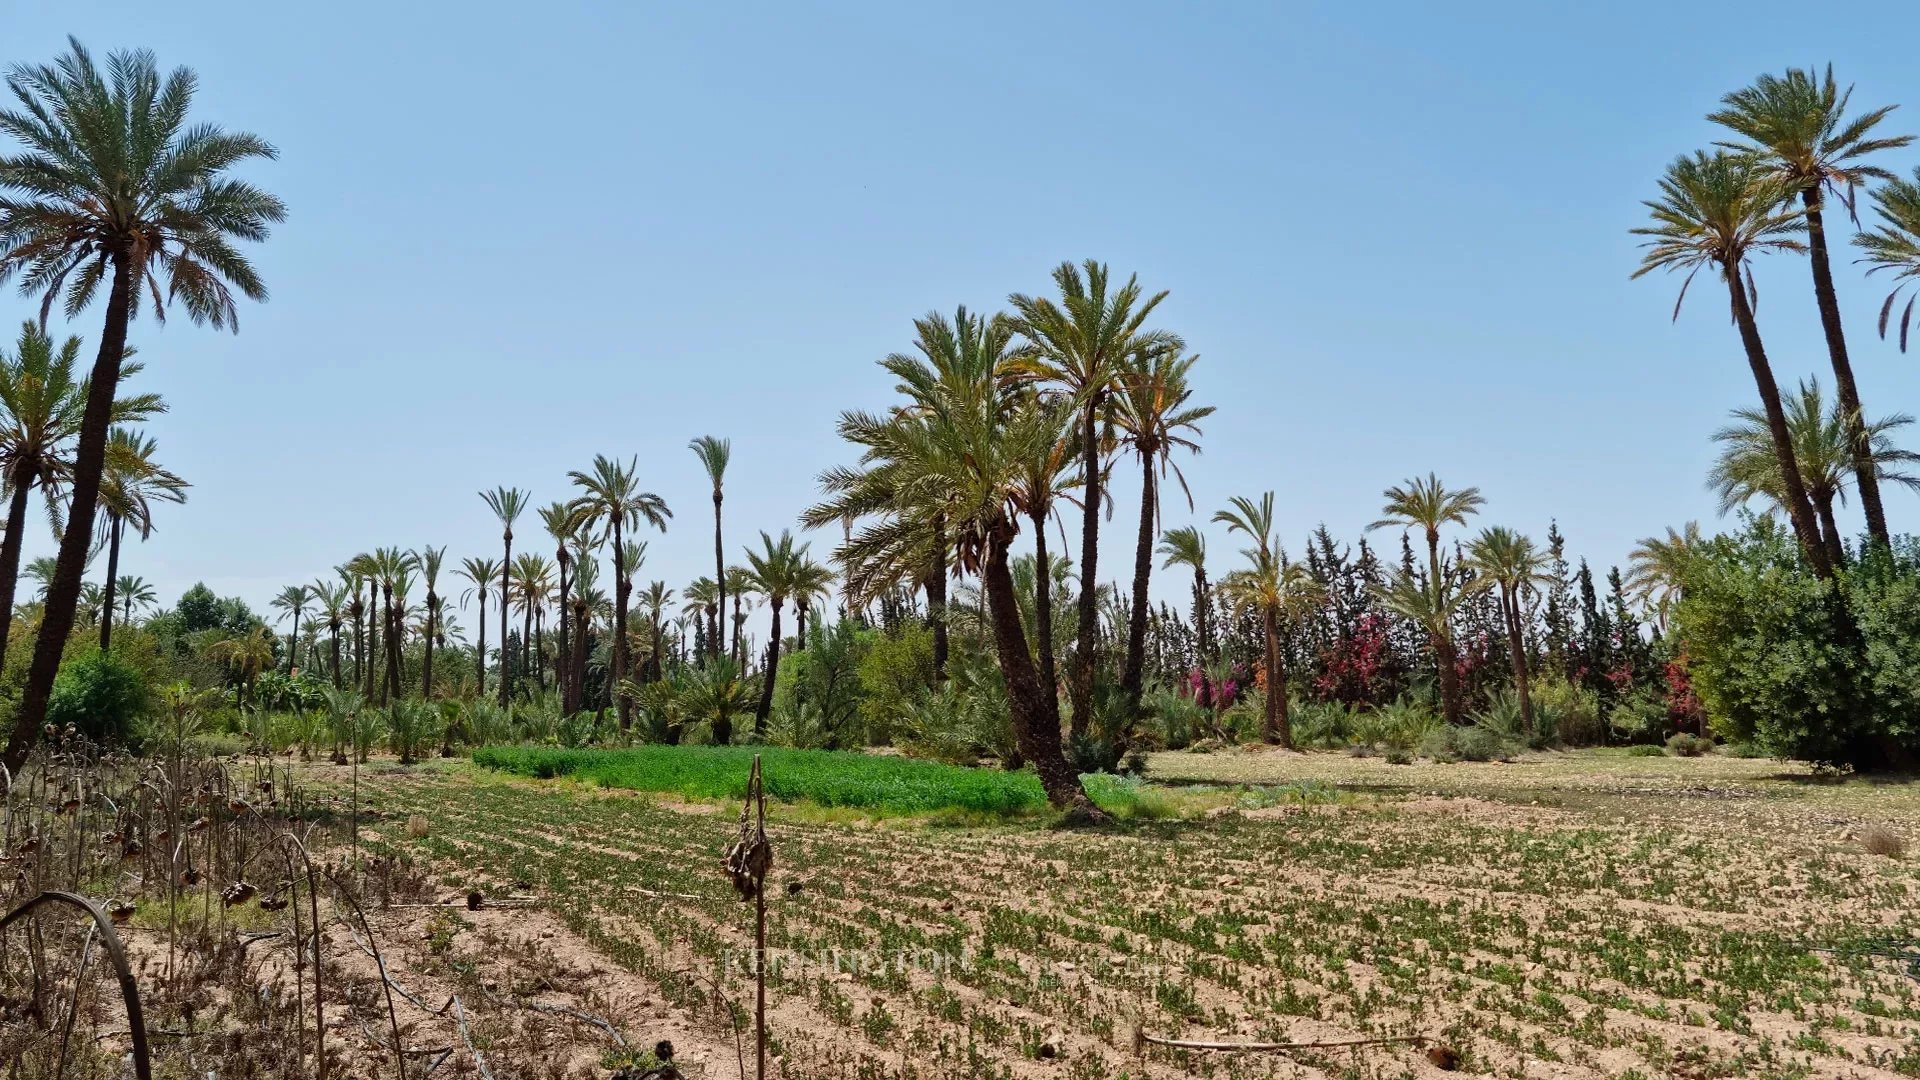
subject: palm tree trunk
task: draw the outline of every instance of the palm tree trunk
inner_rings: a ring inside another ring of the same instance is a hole
[[[558,648],[554,664],[555,680],[560,690],[563,716],[571,716],[573,711],[570,681],[566,675],[570,670],[567,607],[569,558],[563,543],[557,552],[560,574],[557,618]]]
[[[1051,586],[1052,578],[1045,528],[1045,510],[1031,515],[1035,531],[1035,620],[1034,637],[1037,648],[1037,674],[1041,690],[1053,704],[1057,725],[1059,688],[1056,667]]]
[[[1834,498],[1833,493],[1823,493],[1813,499],[1820,528],[1822,545],[1828,557],[1836,567],[1845,565],[1846,561],[1844,544],[1838,527],[1833,508]]]
[[[783,597],[775,596],[770,598],[772,607],[770,638],[762,690],[755,716],[755,735],[763,738],[773,698],[781,647],[781,616]]]
[[[1210,590],[1204,569],[1195,568],[1195,585],[1197,605],[1196,616],[1198,627],[1197,639],[1203,665],[1212,664],[1214,651],[1212,632],[1213,624]]]
[[[532,654],[534,671],[538,690],[543,694],[546,688],[543,641],[544,627],[544,604],[538,604],[533,607],[534,621],[534,633]]]
[[[1722,276],[1728,285],[1734,318],[1766,413],[1782,477],[1786,509],[1803,552],[1816,576],[1824,580],[1833,578],[1834,567],[1820,540],[1813,512],[1795,454],[1779,392],[1737,267],[1724,267]]]
[[[536,664],[533,658],[532,646],[533,642],[532,635],[534,607],[529,596],[529,601],[523,614],[523,631],[520,668],[523,675],[535,671]]]
[[[297,670],[298,646],[298,638],[301,615],[300,609],[295,608],[292,629],[289,639],[288,674],[290,678]]]
[[[1097,564],[1099,521],[1102,497],[1097,415],[1105,395],[1097,390],[1089,399],[1082,416],[1082,455],[1084,471],[1085,502],[1082,527],[1076,651],[1069,675],[1070,732],[1073,737],[1083,736],[1091,722],[1095,639],[1098,623],[1097,600]]]
[[[722,652],[719,621],[721,612],[726,610],[725,568],[722,533],[722,514],[723,492],[716,486],[712,495],[715,521],[714,538],[714,548],[716,563],[715,582],[717,597],[711,630],[712,654],[717,658]]]
[[[1029,651],[1008,562],[1007,539],[996,537],[989,540],[981,572],[999,657],[1008,690],[1011,719],[1022,754],[1032,763],[1051,804],[1089,817],[1102,818],[1106,815],[1094,807],[1078,777],[1067,763],[1062,747],[1057,699],[1046,696]]]
[[[1263,611],[1263,630],[1265,641],[1266,682],[1263,737],[1267,742],[1276,744],[1286,749],[1293,749],[1285,673],[1280,650],[1277,612],[1270,609]]]
[[[742,599],[737,590],[734,596],[734,606],[731,631],[731,656],[736,667],[743,666],[744,634],[744,621],[742,617]]]
[[[623,733],[631,729],[631,699],[620,688],[622,680],[626,678],[628,662],[627,640],[630,569],[623,565],[622,532],[619,517],[614,515],[612,526],[615,572],[615,635],[612,652],[613,667],[610,683],[616,702],[619,727]]]
[[[112,282],[100,345],[90,376],[89,388],[76,448],[69,495],[68,520],[45,601],[28,676],[5,751],[0,760],[9,772],[17,774],[34,748],[45,721],[49,698],[73,624],[91,542],[108,434],[126,341],[132,301],[133,265],[131,253],[123,249],[112,251]]]
[[[1451,726],[1461,724],[1464,714],[1457,664],[1457,655],[1451,635],[1451,626],[1444,615],[1440,615],[1441,621],[1432,634],[1444,721]],[[1446,589],[1442,566],[1438,552],[1439,539],[1437,529],[1429,528],[1426,532],[1430,558],[1430,575],[1429,586],[1433,591],[1436,608],[1445,608]]]
[[[949,647],[947,616],[947,556],[944,514],[934,516],[932,564],[927,584],[929,616],[933,638],[933,662],[936,682],[945,681]]]
[[[1530,680],[1524,645],[1518,595],[1513,589],[1502,583],[1502,611],[1507,630],[1511,663],[1525,731],[1530,735],[1536,732],[1530,694]]]
[[[422,683],[422,701],[431,700],[433,657],[435,643],[437,616],[437,597],[433,591],[429,590],[426,600],[427,606],[427,620],[425,630]]]
[[[576,711],[584,709],[584,682],[587,648],[587,606],[585,598],[580,597],[573,602],[576,647],[571,660],[572,671],[570,676],[573,686],[574,707]]]
[[[103,653],[110,649],[113,620],[114,598],[124,522],[117,516],[108,514],[109,553],[101,623],[100,648]]]
[[[1122,681],[1127,709],[1123,722],[1129,724],[1138,713],[1143,690],[1144,670],[1144,653],[1148,623],[1148,594],[1157,509],[1157,482],[1153,467],[1152,450],[1142,449],[1143,486],[1137,539],[1127,646]]]
[[[4,658],[12,621],[27,509],[32,483],[31,476],[16,475],[12,478],[8,517],[3,540],[0,540],[0,659]]]
[[[503,561],[501,567],[502,582],[500,592],[499,630],[500,672],[499,703],[503,709],[509,707],[512,681],[511,674],[510,654],[508,644],[512,538],[511,528],[503,530]]]
[[[486,659],[486,583],[481,583],[479,594],[480,601],[479,622],[480,629],[476,663],[476,668],[478,696],[484,698],[486,694],[485,685]]]
[[[1837,400],[1844,415],[1859,496],[1872,542],[1884,546],[1890,544],[1890,536],[1859,393],[1849,358],[1831,271],[1822,211],[1823,191],[1818,183],[1802,190],[1807,222],[1811,264],[1817,304],[1836,382]]]
[[[330,652],[332,681],[337,691],[343,688],[340,643],[340,623],[336,618],[329,621],[330,637]]]

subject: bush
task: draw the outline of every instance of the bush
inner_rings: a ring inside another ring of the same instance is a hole
[[[149,687],[142,673],[113,653],[104,653],[96,648],[66,663],[58,674],[47,708],[47,722],[57,727],[71,726],[94,743],[127,743],[136,723],[147,715],[150,703]]]
[[[1533,728],[1528,729],[1517,691],[1510,688],[1498,688],[1490,695],[1484,707],[1471,716],[1476,726],[1493,733],[1509,744],[1539,750],[1555,745],[1554,728],[1550,717],[1535,706]]]
[[[1657,757],[1664,756],[1665,752],[1660,746],[1648,744],[1636,744],[1626,748],[1626,757]]]
[[[1554,673],[1544,673],[1531,684],[1530,693],[1538,727],[1544,732],[1550,732],[1555,744],[1574,747],[1597,745],[1604,741],[1606,733],[1599,717],[1597,696],[1592,690],[1575,685],[1562,676]]]
[[[1683,757],[1696,757],[1711,752],[1715,745],[1712,739],[1679,731],[1666,740],[1666,749],[1671,755]]]
[[[1476,762],[1502,761],[1512,758],[1518,745],[1497,731],[1476,724],[1464,726],[1435,726],[1424,735],[1419,745],[1421,755],[1443,762],[1465,761]]]
[[[1336,701],[1293,702],[1291,713],[1296,744],[1304,748],[1333,749],[1345,746],[1350,740],[1353,730],[1353,715],[1344,703]]]
[[[1769,754],[1835,767],[1882,770],[1920,756],[1920,651],[1912,643],[1920,638],[1920,540],[1898,537],[1891,549],[1868,544],[1834,582],[1821,582],[1803,564],[1794,539],[1779,523],[1753,518],[1741,534],[1715,538],[1687,561],[1682,574],[1683,598],[1676,611],[1675,632],[1687,651],[1689,676],[1714,730],[1729,741],[1753,741]]]
[[[1651,689],[1643,689],[1633,693],[1617,704],[1610,713],[1607,723],[1616,741],[1631,743],[1653,743],[1661,741],[1671,729],[1668,705],[1664,695]]]

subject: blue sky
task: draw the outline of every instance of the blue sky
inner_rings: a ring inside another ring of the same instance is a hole
[[[678,585],[712,565],[705,481],[685,443],[704,432],[731,436],[730,542],[793,524],[822,468],[849,456],[832,434],[837,411],[889,399],[874,360],[911,342],[911,319],[930,309],[999,308],[1010,291],[1043,292],[1058,261],[1094,257],[1172,293],[1159,318],[1200,352],[1197,399],[1220,407],[1187,471],[1201,521],[1231,495],[1273,488],[1291,550],[1321,521],[1349,540],[1376,515],[1382,487],[1428,469],[1487,495],[1485,519],[1541,535],[1556,516],[1574,551],[1605,565],[1666,525],[1715,517],[1703,480],[1712,430],[1753,392],[1722,298],[1701,286],[1670,325],[1676,279],[1630,280],[1641,207],[1667,161],[1716,137],[1703,114],[1757,73],[1832,61],[1863,104],[1906,101],[1893,126],[1920,133],[1912,8],[1816,21],[1789,4],[1448,5],[870,4],[459,3],[25,2],[0,15],[4,60],[50,59],[72,32],[97,50],[141,45],[202,75],[198,117],[262,134],[283,154],[247,173],[287,199],[293,216],[256,255],[274,298],[243,311],[240,335],[142,321],[133,336],[172,412],[153,426],[167,462],[195,483],[188,507],[163,509],[155,538],[124,556],[168,601],[197,579],[256,603],[373,545],[448,544],[451,556],[496,552],[499,532],[475,491],[503,483],[530,488],[540,502],[569,496],[563,475],[600,452],[631,457],[678,515],[640,575]],[[1874,335],[1882,286],[1864,279],[1841,249],[1840,298],[1869,411],[1920,410],[1920,365]],[[1825,368],[1804,260],[1769,256],[1758,264],[1761,325],[1783,384]],[[1129,570],[1138,476],[1123,469],[1101,577]],[[1888,503],[1895,530],[1920,528],[1920,497],[1896,490]],[[6,295],[0,316],[25,317],[29,303]],[[1917,149],[1885,162],[1904,173],[1920,163]],[[92,340],[98,311],[71,328]],[[1234,558],[1216,527],[1216,562]]]

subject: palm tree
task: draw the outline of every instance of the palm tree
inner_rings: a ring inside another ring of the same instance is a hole
[[[624,465],[602,455],[596,455],[590,472],[571,471],[568,478],[584,492],[572,502],[585,529],[600,529],[602,538],[611,541],[614,556],[615,596],[615,618],[611,680],[617,688],[628,673],[627,621],[632,568],[622,566],[624,529],[649,523],[664,533],[671,512],[659,496],[638,489],[636,457]],[[624,693],[616,693],[618,717],[622,732],[631,729],[631,698]]]
[[[0,548],[0,656],[9,640],[30,496],[37,485],[41,490],[49,519],[58,535],[64,511],[65,492],[73,471],[73,454],[90,392],[90,381],[76,376],[81,347],[80,338],[70,337],[56,349],[52,338],[31,321],[23,325],[13,357],[0,352],[0,475],[8,493],[8,512]],[[166,409],[158,395],[147,394],[114,402],[112,423],[134,424]],[[119,369],[121,379],[129,378],[140,370],[138,363],[124,362]]]
[[[988,370],[937,389],[933,407],[916,414],[880,416],[862,412],[842,413],[840,434],[862,450],[862,469],[850,474],[831,474],[824,484],[831,498],[806,512],[807,521],[834,520],[850,505],[869,515],[866,495],[884,495],[888,504],[842,546],[839,559],[844,569],[844,591],[853,605],[892,581],[917,579],[926,565],[927,541],[934,520],[945,521],[956,566],[980,577],[990,615],[997,657],[1006,683],[1012,724],[1022,753],[1033,765],[1052,804],[1084,817],[1101,818],[1063,751],[1057,701],[1044,695],[1025,631],[1010,567],[1010,547],[1018,536],[1021,512],[1015,501],[1023,465],[1062,440],[1061,411],[1030,407],[1032,394],[1010,393],[1001,372]]]
[[[1869,264],[1868,275],[1890,270],[1895,284],[1884,300],[1879,318],[1879,333],[1883,339],[1887,334],[1892,310],[1901,293],[1911,284],[1920,279],[1920,169],[1916,169],[1913,180],[1891,179],[1872,193],[1880,223],[1874,232],[1857,232],[1853,240],[1865,253],[1859,261]],[[1907,349],[1915,304],[1920,294],[1909,297],[1899,324],[1899,347],[1903,353]]]
[[[1171,461],[1174,449],[1197,453],[1200,447],[1188,436],[1201,434],[1197,423],[1215,411],[1212,406],[1189,406],[1192,391],[1187,378],[1198,357],[1164,349],[1132,354],[1120,372],[1114,419],[1123,443],[1137,455],[1142,467],[1143,485],[1126,650],[1122,681],[1129,716],[1137,715],[1143,690],[1145,646],[1149,608],[1148,593],[1159,514],[1158,479],[1171,469],[1192,510],[1192,499],[1181,470]]]
[[[656,681],[664,676],[664,624],[665,614],[672,602],[675,593],[666,586],[666,582],[657,580],[650,583],[639,595],[639,607],[648,623],[651,646],[651,653],[645,674],[648,680]]]
[[[1755,158],[1764,172],[1782,180],[1788,200],[1797,194],[1803,207],[1816,301],[1836,382],[1837,399],[1847,430],[1853,466],[1870,537],[1884,547],[1890,539],[1856,381],[1850,363],[1831,270],[1824,221],[1824,197],[1831,191],[1852,214],[1859,186],[1869,180],[1893,180],[1888,170],[1862,161],[1870,155],[1909,145],[1913,136],[1872,137],[1872,131],[1895,107],[1885,105],[1848,120],[1846,116],[1852,88],[1839,89],[1829,64],[1822,79],[1807,71],[1791,67],[1782,78],[1763,73],[1751,86],[1724,96],[1722,109],[1707,118],[1736,132],[1745,142],[1721,144],[1736,152]]]
[[[1450,523],[1464,526],[1468,517],[1476,513],[1485,501],[1474,486],[1451,492],[1432,472],[1425,480],[1415,477],[1384,492],[1383,518],[1368,527],[1372,529],[1395,526],[1422,531],[1429,552],[1429,581],[1433,594],[1432,613],[1445,614],[1451,613],[1451,591],[1439,553],[1440,528]],[[1443,714],[1448,724],[1460,724],[1463,710],[1450,620],[1444,618],[1426,623],[1433,641],[1438,668]]]
[[[1623,587],[1656,615],[1658,628],[1665,632],[1671,610],[1681,597],[1686,561],[1704,542],[1698,522],[1689,521],[1680,532],[1668,527],[1666,538],[1650,537],[1641,539],[1629,555],[1629,566]]]
[[[282,613],[281,620],[291,617],[292,624],[288,638],[289,653],[287,662],[288,674],[292,675],[296,669],[298,656],[298,637],[301,620],[311,599],[308,587],[302,583],[285,587],[271,602],[271,606]]]
[[[1157,550],[1164,557],[1163,570],[1184,565],[1192,570],[1194,577],[1197,646],[1203,667],[1213,660],[1211,600],[1206,569],[1206,544],[1204,535],[1193,526],[1184,526],[1164,532]]]
[[[443,564],[446,548],[426,545],[412,555],[414,565],[419,569],[426,590],[425,605],[425,623],[423,631],[424,649],[422,679],[422,699],[429,700],[432,695],[432,676],[434,647],[441,630],[439,620],[441,614],[443,599],[437,591],[437,581]]]
[[[743,655],[746,617],[747,596],[753,589],[751,575],[746,567],[736,565],[728,568],[721,584],[721,595],[731,594],[733,609],[731,620],[731,633],[728,647],[735,664],[746,668],[746,661]]]
[[[1509,650],[1516,690],[1526,731],[1533,732],[1534,724],[1528,666],[1524,640],[1524,620],[1521,600],[1525,591],[1549,580],[1547,554],[1536,548],[1530,538],[1503,526],[1485,528],[1469,545],[1466,552],[1468,565],[1476,572],[1475,587],[1497,588]]]
[[[762,689],[755,713],[755,736],[764,736],[767,719],[770,713],[781,648],[781,612],[786,601],[799,587],[803,567],[811,564],[806,543],[796,547],[791,532],[784,529],[778,542],[765,532],[761,533],[762,549],[757,552],[750,548],[746,550],[747,566],[746,579],[754,591],[767,598],[771,611],[771,624]]]
[[[604,606],[604,595],[597,592],[595,588],[600,569],[597,559],[597,544],[582,530],[575,535],[573,559],[574,573],[573,594],[570,600],[575,646],[567,676],[575,709],[583,709],[590,615]]]
[[[796,615],[796,650],[806,649],[807,618],[815,598],[823,600],[830,594],[836,576],[831,567],[808,558],[802,558],[795,567],[790,583],[790,597],[793,601]]]
[[[316,607],[316,617],[325,621],[329,634],[330,669],[333,685],[336,690],[344,689],[340,645],[340,632],[348,611],[350,595],[342,583],[322,580],[314,583],[310,588]]]
[[[1073,468],[1079,457],[1079,447],[1072,433],[1075,411],[1072,401],[1043,398],[1029,393],[1020,395],[1018,408],[1038,414],[1047,413],[1060,438],[1016,463],[1011,503],[1031,521],[1034,535],[1033,636],[1042,693],[1056,701],[1059,692],[1053,599],[1057,588],[1065,589],[1068,581],[1055,572],[1066,567],[1068,559],[1054,560],[1048,548],[1047,525],[1057,522],[1056,503],[1082,484],[1083,476]]]
[[[514,588],[514,599],[523,616],[523,636],[521,646],[521,667],[535,677],[540,689],[544,690],[544,677],[540,661],[539,622],[543,619],[545,601],[553,587],[553,565],[545,556],[534,553],[524,553],[515,560],[511,576]]]
[[[512,545],[513,523],[528,505],[529,494],[521,489],[502,486],[490,491],[482,491],[480,496],[502,524],[503,556],[500,566],[500,644],[501,670],[499,704],[503,709],[509,707],[512,679],[507,647],[509,607],[511,602],[509,574],[505,572],[513,566]]]
[[[753,708],[753,693],[740,666],[724,654],[710,659],[705,666],[692,672],[680,700],[686,721],[708,723],[713,745],[728,745],[733,739],[733,718]],[[637,695],[638,689],[631,681],[621,685],[618,696],[624,699]]]
[[[1233,497],[1230,509],[1216,512],[1212,520],[1249,537],[1255,546],[1242,550],[1252,566],[1229,573],[1218,585],[1222,595],[1238,610],[1255,612],[1261,617],[1265,647],[1265,701],[1263,737],[1285,748],[1293,749],[1286,675],[1280,643],[1281,627],[1320,602],[1319,587],[1303,565],[1289,562],[1274,544],[1273,492],[1268,491],[1257,503],[1244,497]]]
[[[717,586],[712,578],[704,576],[694,578],[682,591],[682,614],[694,619],[698,626],[697,632],[702,634],[711,633],[711,627],[715,625],[714,616],[717,600]]]
[[[716,613],[726,607],[727,576],[723,552],[722,525],[723,481],[730,459],[730,440],[707,435],[692,440],[689,446],[701,463],[710,480],[714,513],[714,550],[717,584]],[[711,628],[717,656],[719,627],[717,619]]]
[[[1845,550],[1834,512],[1836,502],[1844,503],[1848,486],[1854,475],[1849,416],[1838,402],[1828,409],[1817,380],[1800,382],[1798,393],[1785,399],[1788,427],[1801,476],[1816,513],[1821,542],[1835,566],[1845,563]],[[1778,507],[1783,501],[1783,489],[1765,414],[1751,407],[1732,411],[1734,422],[1713,435],[1721,450],[1707,482],[1719,495],[1722,515],[1758,496]],[[1869,441],[1869,460],[1877,479],[1920,490],[1920,478],[1900,467],[1920,461],[1920,454],[1898,448],[1892,433],[1913,423],[1913,417],[1897,414],[1864,425]]]
[[[463,609],[470,599],[477,598],[480,606],[478,622],[480,635],[476,655],[477,691],[480,697],[485,697],[486,643],[486,612],[487,592],[493,579],[500,574],[500,565],[487,557],[469,557],[464,559],[458,572],[472,587],[464,592],[460,601]]]
[[[256,625],[247,633],[227,638],[210,644],[205,650],[205,655],[211,660],[223,664],[238,681],[238,690],[244,694],[244,703],[252,704],[255,700],[254,691],[258,675],[273,666],[274,639],[266,625]]]
[[[156,463],[157,442],[122,427],[111,430],[100,497],[102,539],[109,553],[102,608],[100,646],[103,651],[110,649],[121,546],[127,524],[131,523],[142,541],[150,537],[153,530],[152,507],[155,502],[185,503],[187,481]]]
[[[1631,231],[1647,238],[1643,260],[1632,276],[1637,278],[1657,270],[1688,270],[1687,283],[1703,268],[1711,268],[1727,286],[1733,314],[1764,409],[1783,479],[1789,516],[1804,555],[1818,578],[1832,578],[1835,566],[1820,542],[1813,511],[1795,460],[1781,397],[1754,318],[1753,303],[1757,296],[1748,261],[1753,254],[1772,250],[1805,251],[1807,246],[1796,237],[1805,227],[1802,211],[1781,208],[1794,190],[1790,183],[1746,157],[1722,152],[1676,158],[1661,181],[1662,198],[1646,202],[1655,223]],[[1676,320],[1687,289],[1684,284],[1673,311]]]
[[[555,502],[539,510],[544,528],[556,545],[555,561],[558,568],[557,607],[558,650],[554,666],[556,681],[560,686],[563,714],[571,716],[578,708],[572,700],[570,681],[565,673],[569,671],[568,597],[572,557],[569,546],[580,530],[580,520],[565,503]]]
[[[1108,267],[1090,259],[1081,268],[1065,261],[1052,274],[1060,295],[1059,301],[1016,294],[1008,297],[1015,314],[1015,329],[1030,342],[1036,355],[1032,368],[1038,376],[1057,383],[1079,404],[1081,461],[1085,487],[1080,559],[1081,591],[1079,599],[1077,646],[1069,682],[1072,733],[1083,734],[1091,717],[1096,636],[1098,628],[1097,589],[1098,520],[1103,508],[1103,466],[1099,421],[1107,407],[1107,398],[1128,356],[1178,350],[1182,345],[1173,334],[1142,329],[1167,292],[1144,296],[1135,276],[1110,292]]]
[[[116,592],[119,598],[123,621],[130,623],[136,610],[150,610],[158,604],[158,596],[153,586],[140,577],[131,575],[121,575],[116,584]]]
[[[16,772],[36,743],[81,592],[121,365],[142,292],[151,297],[156,320],[177,299],[192,321],[224,328],[237,326],[234,288],[253,300],[265,300],[268,289],[232,240],[260,241],[286,213],[280,200],[227,174],[232,167],[250,159],[275,157],[274,148],[255,136],[187,122],[197,82],[190,69],[177,68],[162,80],[151,52],[111,53],[103,73],[80,42],[71,38],[69,52],[51,64],[14,67],[7,82],[20,108],[0,110],[0,130],[23,146],[23,153],[0,157],[0,285],[17,277],[25,291],[41,295],[41,323],[58,297],[68,320],[79,317],[108,282],[105,317],[74,455],[69,515],[25,687],[1,764]]]

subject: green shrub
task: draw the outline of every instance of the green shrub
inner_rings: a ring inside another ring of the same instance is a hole
[[[1665,752],[1661,746],[1647,744],[1636,744],[1626,748],[1626,756],[1633,757],[1657,757],[1664,756]]]
[[[856,674],[861,696],[858,708],[867,729],[868,743],[883,745],[891,742],[894,728],[911,715],[921,699],[935,685],[931,631],[916,622],[901,625],[892,633],[876,635],[857,663]]]
[[[1673,625],[1689,656],[1689,673],[1714,730],[1729,742],[1753,741],[1769,754],[1838,767],[1882,769],[1920,755],[1920,629],[1920,540],[1898,537],[1891,549],[1868,544],[1832,583],[1820,581],[1803,564],[1794,539],[1779,523],[1754,518],[1740,534],[1715,538],[1687,560],[1682,572],[1683,595]]]
[[[47,706],[47,722],[57,727],[70,726],[95,743],[127,743],[136,723],[147,715],[150,705],[149,689],[142,672],[116,655],[96,648],[65,663],[58,674]]]
[[[1443,762],[1463,761],[1484,762],[1507,760],[1516,752],[1517,745],[1497,731],[1476,724],[1463,726],[1437,726],[1427,731],[1419,743],[1419,752],[1424,756]]]
[[[1530,684],[1530,695],[1537,723],[1541,730],[1549,733],[1554,744],[1572,747],[1597,745],[1605,741],[1606,733],[1599,716],[1597,695],[1589,689],[1575,685],[1559,674],[1548,672],[1539,676]]]
[[[1668,705],[1664,693],[1651,689],[1642,689],[1631,694],[1615,705],[1608,717],[1607,723],[1616,741],[1632,743],[1654,743],[1662,741],[1671,730]]]
[[[1667,752],[1675,756],[1688,757],[1700,756],[1714,750],[1715,745],[1712,739],[1684,732],[1679,732],[1666,739]]]
[[[1301,748],[1334,749],[1347,745],[1353,733],[1353,715],[1344,703],[1336,701],[1308,701],[1293,703],[1291,710],[1295,741]]]
[[[1148,719],[1149,737],[1161,747],[1171,750],[1184,749],[1207,734],[1211,720],[1209,710],[1204,708],[1190,695],[1161,687],[1153,690],[1147,695],[1144,704]]]

